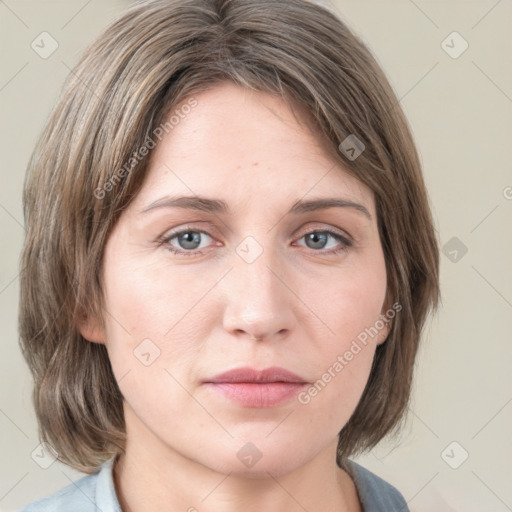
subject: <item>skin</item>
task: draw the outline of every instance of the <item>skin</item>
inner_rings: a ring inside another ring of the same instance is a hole
[[[306,405],[293,398],[278,406],[263,408],[243,407],[204,386],[202,380],[233,368],[281,366],[315,383],[351,345],[352,341],[386,312],[386,267],[378,231],[373,192],[334,162],[325,146],[280,98],[224,83],[195,96],[198,103],[152,151],[150,167],[141,191],[121,216],[107,242],[102,270],[105,299],[105,319],[88,318],[81,326],[82,335],[89,341],[105,344],[123,397],[127,432],[127,449],[114,468],[116,489],[123,511],[163,510],[204,511],[361,511],[353,481],[335,462],[337,435],[354,411],[368,378],[376,347],[389,333],[385,327]],[[141,213],[148,205],[165,195],[195,195],[227,201],[231,213],[214,213],[167,206]],[[354,208],[331,208],[298,214],[287,214],[294,201],[327,197],[345,198],[367,207],[371,220]],[[344,244],[331,236],[315,246],[305,235],[327,229],[352,238],[354,244],[338,254],[326,254]],[[250,441],[263,456],[251,468],[243,464],[236,454]],[[158,238],[186,228],[200,240],[194,245],[176,237],[163,243]],[[146,360],[156,358],[146,366],[133,353],[145,338]],[[168,247],[193,252],[193,256],[172,254]],[[236,248],[258,257],[249,263]]]

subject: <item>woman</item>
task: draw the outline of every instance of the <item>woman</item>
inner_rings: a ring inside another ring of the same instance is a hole
[[[348,458],[369,449],[398,428],[407,408],[415,357],[423,325],[439,301],[438,246],[419,160],[408,125],[385,75],[362,42],[332,12],[304,0],[170,0],[146,2],[130,9],[95,41],[72,72],[29,163],[24,193],[27,234],[22,256],[20,323],[22,350],[35,379],[34,401],[42,439],[60,461],[89,475],[24,510],[106,510],[271,511],[320,510],[349,512],[409,510],[399,490]]]

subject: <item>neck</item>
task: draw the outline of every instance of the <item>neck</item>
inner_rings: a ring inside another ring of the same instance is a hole
[[[234,472],[220,473],[184,456],[169,446],[165,446],[146,430],[146,435],[128,438],[125,453],[120,456],[114,467],[114,480],[117,496],[123,512],[141,512],[147,510],[181,510],[189,512],[233,512],[241,510],[248,512],[299,512],[319,510],[326,512],[361,512],[361,507],[354,484],[348,474],[335,464],[336,439],[316,457],[289,473],[276,477],[269,472],[259,477],[247,477]],[[129,441],[137,438],[143,442]]]

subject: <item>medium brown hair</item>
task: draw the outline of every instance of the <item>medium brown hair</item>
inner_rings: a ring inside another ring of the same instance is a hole
[[[84,473],[96,473],[101,463],[124,450],[126,437],[121,395],[104,345],[86,341],[79,332],[78,320],[88,314],[103,318],[102,260],[105,243],[118,218],[141,188],[150,158],[133,159],[177,106],[192,96],[227,79],[245,88],[276,94],[290,104],[298,105],[309,117],[317,137],[325,142],[341,165],[374,192],[379,232],[387,269],[387,303],[398,302],[402,309],[393,321],[387,340],[378,346],[367,385],[355,411],[339,435],[337,461],[375,446],[385,435],[397,431],[405,415],[411,391],[413,368],[422,329],[430,311],[439,306],[439,251],[421,166],[409,127],[398,100],[378,63],[360,39],[330,10],[304,0],[168,0],[147,2],[130,8],[87,49],[65,83],[61,95],[43,131],[29,162],[23,195],[24,212],[27,231],[21,258],[20,347],[34,377],[33,399],[39,424],[39,436],[58,452],[60,461]],[[365,143],[364,151],[355,159],[337,148],[350,135]]]

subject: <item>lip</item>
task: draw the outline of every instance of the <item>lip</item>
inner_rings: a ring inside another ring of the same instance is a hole
[[[272,367],[260,370],[248,367],[244,367],[230,370],[205,380],[204,383],[207,387],[244,407],[262,408],[276,406],[288,400],[295,395],[308,384],[307,380],[292,372],[280,367]]]
[[[257,383],[255,384],[282,382],[287,383],[308,383],[307,380],[294,373],[283,368],[274,366],[261,370],[257,370],[250,367],[243,367],[230,370],[205,380],[208,383]]]

